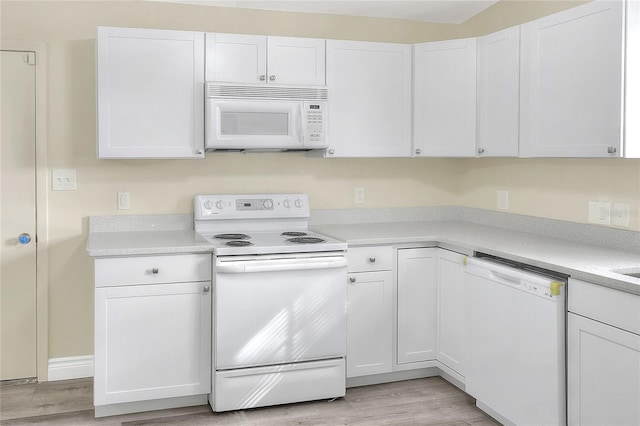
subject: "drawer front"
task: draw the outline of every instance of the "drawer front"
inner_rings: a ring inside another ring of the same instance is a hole
[[[392,270],[392,260],[393,250],[391,246],[373,246],[371,247],[363,247],[349,248],[347,252],[347,267],[349,272],[365,272],[383,270]]]
[[[568,289],[568,310],[572,312],[640,335],[640,296],[591,283],[574,279],[570,279]]]
[[[178,255],[142,256],[110,258],[101,258],[95,259],[95,287],[103,287],[142,284],[152,284],[199,281],[211,281],[211,254],[185,254]]]

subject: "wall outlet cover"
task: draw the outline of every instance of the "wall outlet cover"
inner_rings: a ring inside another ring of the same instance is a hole
[[[76,169],[52,169],[52,191],[76,191]]]
[[[130,196],[129,192],[118,192],[117,203],[117,208],[120,210],[126,210],[130,209]]]
[[[629,227],[630,207],[629,203],[615,202],[613,205],[611,213],[611,224],[616,226],[625,227]]]
[[[611,225],[611,202],[603,202],[589,201],[589,222],[591,223],[603,225]]]
[[[500,210],[508,210],[509,208],[509,191],[505,190],[498,190],[497,193],[497,208]]]
[[[354,188],[354,203],[357,204],[364,204],[365,200],[365,188],[363,187],[358,187]]]

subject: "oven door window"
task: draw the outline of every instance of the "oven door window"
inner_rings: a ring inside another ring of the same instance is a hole
[[[346,303],[347,299],[346,266],[342,268],[234,273],[216,273],[215,312],[216,370],[277,364],[345,356],[346,350]]]

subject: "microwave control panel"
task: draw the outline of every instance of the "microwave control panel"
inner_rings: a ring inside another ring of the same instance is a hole
[[[317,145],[324,144],[325,140],[326,108],[327,106],[325,102],[304,102],[303,106],[306,125],[306,129],[304,137],[305,143],[309,143],[311,145]]]

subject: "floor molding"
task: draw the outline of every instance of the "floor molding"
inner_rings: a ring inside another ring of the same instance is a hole
[[[94,374],[94,357],[91,355],[89,356],[68,357],[62,358],[53,358],[48,360],[48,381],[53,381],[92,377]]]

